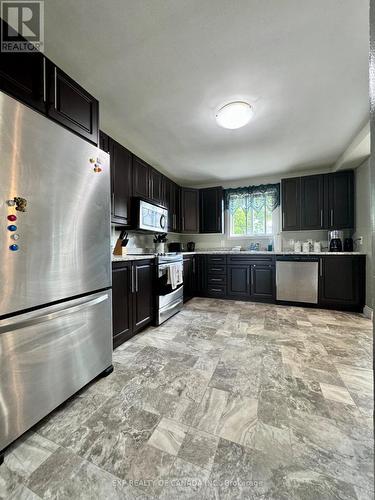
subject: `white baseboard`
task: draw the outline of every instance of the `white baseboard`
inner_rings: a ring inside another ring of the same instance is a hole
[[[363,310],[363,313],[365,317],[372,320],[373,318],[373,309],[372,309],[368,306],[366,304]]]

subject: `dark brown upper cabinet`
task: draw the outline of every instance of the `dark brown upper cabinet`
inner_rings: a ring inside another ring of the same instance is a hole
[[[165,183],[165,198],[166,206],[168,209],[168,232],[178,232],[179,228],[179,187],[170,179],[166,178]]]
[[[77,83],[59,68],[49,61],[47,67],[49,87],[48,98],[48,108],[47,113],[52,118],[69,129],[87,139],[97,145],[98,143],[98,123],[99,105],[98,101]]]
[[[199,190],[190,188],[181,188],[180,196],[181,204],[181,232],[190,234],[191,233],[199,233]]]
[[[163,205],[165,202],[165,192],[164,194],[165,189],[164,176],[158,171],[150,166],[149,177],[150,181],[149,194],[149,198],[156,203]]]
[[[0,58],[0,89],[11,96],[36,109],[44,113],[46,112],[47,100],[46,60],[42,54],[37,51],[32,53],[1,53]]]
[[[200,192],[200,233],[222,233],[223,229],[223,187],[211,187],[213,188],[201,189]]]
[[[300,177],[292,178],[282,179],[281,185],[282,195],[282,231],[293,231],[301,229],[301,215],[300,192],[300,188],[301,184]]]
[[[108,135],[102,131],[100,129],[99,134],[99,148],[104,151],[108,153],[110,153],[110,139]]]
[[[327,218],[327,227],[330,229],[341,229],[354,228],[354,174],[352,170],[348,170],[326,175],[326,181],[325,179],[326,193],[327,193],[325,203]]]
[[[133,177],[132,172],[132,154],[123,146],[112,139],[109,139],[112,195],[111,206],[111,221],[116,224],[129,226],[132,222],[131,217],[131,213],[132,181]]]
[[[134,155],[133,156],[133,195],[136,197],[140,197],[148,199],[150,196],[150,166],[142,160]]]
[[[97,100],[53,63],[39,52],[21,53],[2,53],[0,55],[0,89],[15,98],[47,116],[96,145],[98,144],[98,124],[99,104]],[[6,30],[7,24],[1,19],[1,28]]]
[[[327,229],[345,229],[354,227],[354,175],[352,170],[327,174],[307,176],[286,179],[282,179],[282,228],[285,231]]]
[[[313,175],[311,176],[307,176],[301,177],[301,193],[300,197],[301,201],[301,229],[308,230],[316,230],[326,228],[326,214],[324,208],[324,175]]]

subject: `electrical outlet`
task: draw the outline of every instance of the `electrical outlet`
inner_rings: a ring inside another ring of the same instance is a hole
[[[359,245],[362,245],[363,243],[363,237],[362,236],[357,239]]]

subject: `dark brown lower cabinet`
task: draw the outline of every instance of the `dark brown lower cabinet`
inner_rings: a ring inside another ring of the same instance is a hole
[[[112,265],[112,301],[113,323],[113,347],[117,347],[145,327],[152,323],[153,315],[153,294],[154,272],[154,264],[152,260],[140,260],[142,261],[124,262],[114,262]]]
[[[362,311],[365,303],[365,255],[357,256],[344,255],[342,256],[321,256],[319,264],[319,306],[341,309],[348,309]]]
[[[133,303],[133,331],[136,333],[145,326],[151,323],[152,319],[153,307],[152,308],[153,300],[154,265],[151,261],[133,261],[134,282]]]
[[[195,296],[196,292],[196,260],[195,256],[191,255],[192,256],[184,256],[183,260],[184,288],[184,302],[189,300]]]
[[[229,265],[227,271],[227,291],[229,297],[238,298],[248,299],[250,296],[250,267],[247,263],[242,265]]]
[[[132,280],[132,263],[113,263],[112,267],[112,306],[113,328],[113,346],[115,348],[127,340],[133,335],[132,318],[132,292],[131,288]]]
[[[255,264],[250,266],[251,280],[250,299],[256,301],[274,301],[276,296],[275,277],[275,269],[274,265],[270,264]]]
[[[271,302],[275,301],[275,268],[273,264],[254,264],[249,263],[240,265],[229,265],[227,273],[227,286],[228,296],[233,298],[256,301]]]

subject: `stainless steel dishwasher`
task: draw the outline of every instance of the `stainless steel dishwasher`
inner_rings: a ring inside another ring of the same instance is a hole
[[[284,255],[286,256],[276,256],[276,295],[277,301],[296,302],[300,302],[308,304],[318,304],[318,280],[319,256]]]

